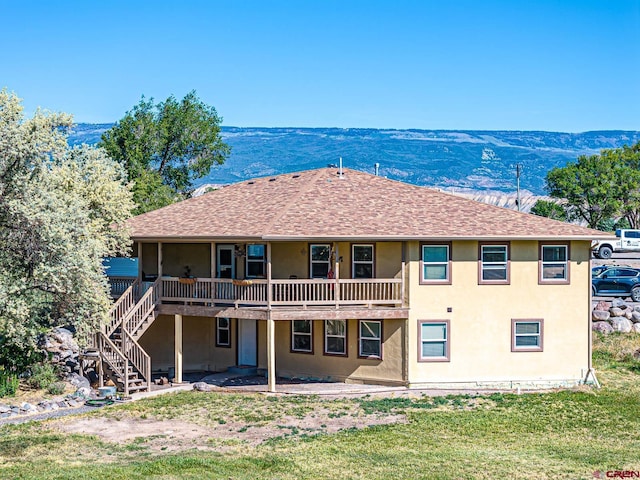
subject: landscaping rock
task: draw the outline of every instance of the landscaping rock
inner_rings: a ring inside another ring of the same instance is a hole
[[[11,407],[5,404],[0,404],[0,414],[9,412],[11,409]]]
[[[199,391],[206,392],[211,391],[212,387],[208,384],[204,382],[197,382],[193,384],[193,389]]]
[[[610,317],[611,316],[609,311],[598,310],[594,310],[592,313],[592,317],[593,321],[607,321]],[[636,312],[634,313],[638,313],[638,314],[640,318],[640,312]]]
[[[614,331],[612,326],[607,322],[603,321],[598,321],[600,322],[593,322],[592,325],[592,330],[595,331],[602,333],[606,335],[613,332]]]
[[[601,300],[601,301],[598,302],[595,307],[594,310],[603,311],[608,311],[611,307],[612,306],[609,302]],[[636,307],[639,308],[640,308],[640,306]]]
[[[88,379],[76,373],[72,373],[67,376],[66,380],[73,385],[76,389],[85,388],[90,389],[90,383]],[[640,316],[640,311],[639,314]]]
[[[640,323],[640,311],[638,311],[634,310],[632,313],[632,317],[631,319],[633,323]]]
[[[623,317],[624,315],[624,310],[618,307],[611,307],[609,311],[611,315],[611,317]]]
[[[634,313],[632,309],[626,309],[624,310],[624,314],[623,316],[629,320],[632,320],[632,314]]]
[[[624,317],[613,317],[609,320],[614,331],[625,333],[631,332],[632,327],[632,323],[628,319]]]
[[[612,300],[611,305],[614,308],[619,308],[623,310],[628,308],[628,307],[627,303],[622,299],[620,298],[616,298]]]
[[[632,326],[632,333],[640,333],[640,323],[634,323]]]

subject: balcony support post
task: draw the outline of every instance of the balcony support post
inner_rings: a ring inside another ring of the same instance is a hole
[[[266,263],[267,285],[267,307],[270,311],[272,307],[272,287],[271,283],[272,277],[271,246],[271,242],[267,242],[266,249],[266,257],[267,265]]]
[[[276,371],[275,364],[276,366],[275,353],[275,322],[271,314],[271,310],[267,310],[267,368],[268,390],[270,392],[276,392]]]
[[[183,365],[183,322],[182,315],[177,314],[174,316],[175,322],[175,337],[174,341],[175,359],[175,372],[174,383],[182,383]]]

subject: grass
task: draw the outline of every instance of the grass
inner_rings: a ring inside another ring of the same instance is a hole
[[[282,433],[254,447],[236,439],[208,439],[208,445],[229,448],[222,451],[183,450],[177,453],[166,447],[152,451],[146,441],[136,440],[123,444],[106,443],[94,436],[61,434],[55,427],[57,421],[0,427],[0,478],[41,479],[109,478],[114,479],[305,478],[403,479],[512,478],[593,478],[593,471],[640,470],[640,414],[640,369],[632,353],[640,347],[640,335],[612,335],[594,337],[594,359],[602,389],[581,388],[576,390],[523,395],[499,394],[483,397],[465,395],[429,398],[368,398],[330,401],[315,397],[271,397],[247,395],[183,393],[158,397],[99,411],[92,415],[108,414],[114,418],[141,418],[189,420],[201,426],[251,430],[269,424]],[[287,426],[287,418],[310,418],[325,411],[325,419],[359,416],[406,415],[408,422],[360,429],[347,429],[334,434],[316,434],[304,428]]]

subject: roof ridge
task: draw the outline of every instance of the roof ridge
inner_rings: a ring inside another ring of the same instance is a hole
[[[315,182],[323,169],[313,169],[311,170],[306,170],[312,175],[312,179],[308,182],[301,188],[296,196],[292,198],[287,207],[282,209],[280,213],[273,218],[264,228],[263,232],[263,236],[268,234],[269,230],[273,227],[273,225],[277,222],[286,214],[287,214],[292,205],[296,204],[297,200],[301,198],[303,194],[307,193],[315,184]],[[288,174],[282,174],[283,176]],[[303,173],[303,171],[299,173]]]

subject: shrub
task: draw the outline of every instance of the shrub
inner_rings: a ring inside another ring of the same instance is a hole
[[[17,376],[6,371],[0,366],[0,398],[7,396],[14,396],[17,390],[19,385],[19,381]]]
[[[59,395],[63,393],[66,387],[65,383],[61,381],[57,381],[50,384],[47,389],[48,393],[52,394],[53,395]]]
[[[27,380],[27,384],[34,389],[48,389],[53,383],[58,381],[57,373],[54,367],[50,364],[36,364],[31,367],[31,373]]]

